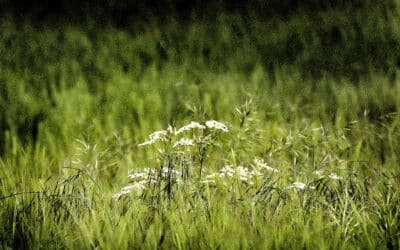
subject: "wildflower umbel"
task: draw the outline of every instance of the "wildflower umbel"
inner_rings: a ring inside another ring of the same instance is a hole
[[[288,189],[294,189],[301,190],[310,189],[314,189],[316,188],[312,186],[308,186],[307,184],[300,182],[294,182],[293,184],[285,188]]]
[[[214,120],[210,120],[205,123],[208,128],[211,129],[219,130],[223,132],[228,132],[228,129],[226,125],[220,122]]]
[[[199,129],[202,130],[206,128],[206,127],[198,122],[195,122],[193,121],[189,123],[189,124],[182,127],[175,133],[178,134],[188,131],[195,129]]]
[[[333,180],[340,180],[343,178],[337,175],[337,174],[333,172],[329,174],[328,174],[323,170],[316,170],[312,173],[318,176],[319,178],[323,178],[323,177]]]
[[[168,135],[168,131],[166,130],[159,130],[161,131],[156,131],[149,135],[149,140],[142,143],[137,146],[141,147],[144,146],[151,145],[159,141],[166,141],[166,136]]]
[[[149,173],[143,172],[138,172],[128,175],[128,178],[131,180],[140,179],[147,178],[148,174]]]
[[[316,170],[312,173],[314,174],[318,176],[318,177],[322,177],[324,175],[325,171],[322,169],[318,170]]]
[[[263,159],[256,158],[255,157],[254,162],[256,166],[266,170],[273,173],[278,173],[279,171],[277,169],[267,165],[264,161]]]
[[[164,130],[160,130],[152,133],[145,142],[137,145],[140,147],[151,145],[160,142],[165,142],[157,145],[161,147],[156,155],[157,162],[161,162],[161,166],[156,168],[147,168],[140,170],[131,171],[128,176],[130,185],[123,188],[112,197],[118,199],[133,192],[138,195],[148,191],[155,192],[156,189],[165,191],[170,196],[172,188],[175,184],[181,185],[190,178],[198,177],[197,181],[204,184],[215,183],[214,177],[236,178],[250,184],[252,178],[257,174],[253,171],[250,171],[248,168],[239,166],[234,169],[230,166],[227,166],[219,172],[208,176],[204,179],[202,176],[202,169],[208,146],[215,140],[220,132],[228,132],[228,127],[223,123],[213,120],[203,122],[192,121],[188,124],[178,129],[170,125]],[[190,170],[197,164],[193,161],[198,159],[200,171]],[[196,150],[182,150],[192,146],[198,146]],[[160,185],[165,185],[164,190]],[[149,191],[148,187],[152,187],[151,191]],[[191,132],[201,132],[199,133],[189,133]]]
[[[343,179],[336,174],[337,173],[332,173],[330,174],[329,174],[327,178],[331,179],[332,180],[339,180]]]
[[[194,146],[194,141],[191,139],[185,138],[183,138],[181,139],[175,143],[173,147],[184,146]]]
[[[176,128],[169,125],[167,129],[154,132],[149,135],[149,140],[137,145],[140,147],[151,145],[157,142],[162,141],[167,141],[168,136],[177,136],[183,132],[190,131],[196,129],[203,130],[207,128],[213,130],[218,130],[224,132],[228,132],[228,127],[224,124],[220,122],[213,120],[205,121],[205,125],[202,125],[201,123],[193,121],[177,130]],[[190,142],[189,139],[183,139],[174,144],[174,146],[192,146],[193,142],[194,141]]]
[[[249,168],[242,166],[237,166],[235,167],[231,165],[227,165],[220,169],[219,173],[212,173],[206,176],[206,182],[202,183],[215,182],[215,179],[225,180],[234,179],[239,180],[245,182],[250,185],[253,185],[255,180],[261,177],[262,179],[263,174],[257,170],[250,170]]]
[[[122,188],[119,192],[113,195],[113,198],[116,199],[121,198],[119,197],[124,196],[130,193],[131,193],[132,190],[142,190],[146,188],[145,184],[142,180],[142,182],[138,182],[131,185],[126,186]]]

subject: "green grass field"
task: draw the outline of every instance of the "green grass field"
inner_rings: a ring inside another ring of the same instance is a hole
[[[368,13],[328,9],[311,17],[301,11],[284,21],[278,17],[267,22],[248,22],[235,15],[221,15],[210,23],[205,20],[182,24],[172,19],[167,23],[148,23],[127,29],[104,26],[71,24],[39,25],[16,21],[11,17],[1,17],[0,26],[0,248],[31,249],[67,248],[72,249],[364,249],[398,249],[400,244],[400,81],[397,76],[400,50],[399,9],[396,5],[386,18],[381,17],[383,7]],[[182,132],[176,132],[193,121],[199,122]],[[148,138],[155,130],[161,133]]]

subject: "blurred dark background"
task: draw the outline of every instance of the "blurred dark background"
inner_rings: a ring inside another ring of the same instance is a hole
[[[316,14],[333,9],[337,10],[358,12],[362,11],[374,13],[379,12],[383,18],[388,19],[392,15],[398,13],[396,0],[358,0],[338,1],[328,0],[324,1],[314,0],[256,0],[242,1],[238,0],[226,1],[220,0],[210,1],[192,0],[194,1],[175,0],[122,1],[114,0],[107,0],[99,1],[89,0],[85,1],[71,0],[62,0],[58,1],[44,0],[0,0],[0,14],[10,14],[20,19],[47,23],[56,21],[81,23],[87,21],[88,19],[93,20],[99,24],[106,23],[111,23],[119,27],[127,27],[133,22],[145,22],[154,20],[163,21],[168,20],[172,17],[182,22],[189,21],[194,17],[203,18],[214,20],[222,13],[228,14],[235,14],[252,19],[257,18],[265,21],[274,18],[281,18],[288,21],[293,16],[300,13],[310,15]]]
[[[87,1],[68,0],[52,1],[0,0],[0,15],[11,17],[17,23],[29,23],[36,27],[50,26],[63,28],[67,23],[94,29],[110,26],[128,31],[134,34],[147,29],[148,24],[155,25],[165,33],[164,38],[173,34],[176,39],[185,40],[184,33],[189,24],[201,23],[215,28],[222,22],[232,33],[229,49],[243,48],[238,45],[244,39],[250,40],[251,46],[262,56],[261,60],[266,69],[271,70],[277,65],[294,64],[303,71],[315,77],[321,76],[321,72],[330,73],[335,76],[345,76],[356,80],[372,71],[388,73],[394,76],[400,64],[399,5],[397,0],[353,0],[345,1],[293,0],[209,1],[158,0],[142,1],[119,1],[113,0],[95,1],[91,0]],[[205,56],[213,54],[213,48],[203,48]],[[179,26],[167,27],[172,20]],[[164,47],[158,49],[162,57]],[[164,41],[165,45],[175,41]]]

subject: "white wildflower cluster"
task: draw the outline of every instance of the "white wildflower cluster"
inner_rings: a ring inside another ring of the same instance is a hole
[[[181,181],[179,177],[180,177],[181,173],[179,170],[171,168],[165,167],[164,166],[161,170],[161,176],[162,178],[166,178],[170,176],[174,176],[175,177],[177,182],[180,182]]]
[[[320,170],[316,170],[312,173],[315,175],[319,178],[326,178],[332,180],[340,180],[343,178],[341,177],[335,173],[334,172],[330,173],[327,173],[325,170],[321,169]]]
[[[332,180],[339,180],[343,179],[335,173],[327,173],[324,169],[314,170],[313,174],[319,178],[326,178]],[[315,186],[308,185],[302,182],[295,182],[285,188],[286,189],[307,190],[311,190],[315,189]]]
[[[117,198],[130,194],[133,190],[137,191],[141,191],[148,188],[148,186],[164,180],[171,179],[176,183],[179,184],[183,183],[182,176],[182,172],[177,169],[165,167],[160,169],[152,168],[146,168],[139,170],[131,171],[128,176],[130,181],[130,185],[123,188],[112,197]],[[270,176],[270,172],[277,172],[277,169],[271,170],[262,166],[256,166],[250,167],[226,165],[217,172],[210,173],[199,181],[205,184],[215,184],[217,180],[223,182],[237,180],[245,183],[249,185],[254,185],[254,184],[258,178],[262,178],[266,176]]]
[[[116,199],[120,198],[121,197],[129,194],[134,190],[138,191],[142,190],[146,188],[146,181],[141,181],[124,187],[118,192],[113,195],[113,198]]]
[[[180,176],[181,172],[175,169],[166,167],[164,167],[160,169],[152,168],[145,168],[142,170],[131,171],[128,177],[131,181],[140,181],[145,180],[150,182],[148,183],[150,183],[155,180],[161,173],[161,178],[165,178],[172,175],[178,177]]]
[[[168,135],[168,131],[166,130],[159,130],[161,131],[156,131],[149,135],[149,140],[142,143],[137,146],[141,147],[144,146],[151,145],[159,141],[165,141],[167,140],[166,137]]]
[[[314,170],[313,174],[319,178],[326,178],[332,180],[339,180],[343,179],[335,173],[327,173],[324,169]],[[290,189],[305,190],[311,190],[315,189],[315,187],[310,185],[308,185],[302,182],[294,182],[294,183],[286,187],[286,189]]]
[[[187,125],[184,126],[177,130],[176,134],[180,134],[184,132],[189,131],[196,129],[202,130],[207,128],[206,127],[198,122],[193,121],[191,122]]]
[[[246,182],[251,185],[255,184],[254,183],[253,181],[256,177],[261,176],[262,176],[262,174],[256,170],[250,170],[247,168],[242,166],[238,166],[236,169],[236,175],[239,180]]]
[[[129,194],[133,191],[141,191],[147,189],[149,185],[157,183],[160,176],[163,181],[168,178],[172,178],[176,183],[182,183],[182,179],[180,178],[181,172],[175,169],[170,168],[164,167],[160,169],[152,168],[145,168],[141,170],[131,171],[128,175],[131,184],[122,188],[121,190],[113,195],[113,198],[117,199],[121,197]]]
[[[220,122],[213,120],[209,120],[204,123],[205,125],[202,124],[198,122],[193,121],[177,130],[177,134],[184,133],[182,132],[190,131],[196,129],[203,130],[207,128],[214,130],[218,130],[224,132],[228,132],[228,127],[224,124]]]
[[[210,120],[205,123],[205,125],[210,129],[219,130],[223,132],[228,132],[228,129],[226,125],[220,122],[214,120]]]
[[[133,181],[135,180],[147,178],[149,175],[148,173],[144,172],[136,172],[131,174],[130,175],[129,173],[128,178]]]
[[[326,177],[332,180],[340,180],[343,178],[339,176],[335,173],[331,173]]]
[[[169,125],[167,129],[154,132],[149,135],[149,140],[137,145],[140,147],[151,145],[161,141],[166,141],[170,138],[175,138],[171,141],[175,141],[179,135],[185,132],[195,130],[203,130],[207,129],[225,132],[228,132],[228,127],[224,124],[220,122],[213,120],[209,120],[204,123],[205,125],[195,121],[192,121],[188,124],[178,129]],[[185,146],[194,146],[194,141],[189,138],[181,138],[174,143],[172,147]]]
[[[191,139],[187,138],[183,138],[181,139],[174,144],[173,147],[184,146],[194,146],[194,141]]]
[[[212,173],[206,176],[205,181],[202,182],[206,183],[215,182],[216,179],[223,180],[236,179],[244,182],[250,185],[253,185],[255,181],[259,178],[262,178],[270,175],[264,171],[265,169],[260,168],[256,167],[250,168],[242,166],[239,166],[235,167],[231,165],[227,165],[220,169],[219,173]],[[267,169],[267,171],[271,171],[269,170]],[[273,172],[277,172],[277,169],[276,171]]]
[[[154,168],[148,168],[132,171],[128,174],[129,184],[113,195],[115,199],[131,194],[138,195],[157,190],[166,190],[171,191],[171,187],[182,187],[182,185],[189,185],[190,189],[197,186],[198,182],[208,185],[210,187],[225,190],[224,186],[227,187],[239,184],[251,188],[258,189],[260,185],[265,185],[265,181],[269,179],[274,183],[276,178],[284,177],[277,168],[271,166],[261,158],[255,157],[250,164],[244,166],[240,165],[226,165],[219,170],[215,171],[208,171],[206,165],[203,165],[205,155],[202,155],[203,149],[212,144],[219,132],[228,132],[228,127],[222,123],[214,120],[210,120],[205,122],[200,122],[192,121],[186,125],[178,129],[170,125],[166,130],[157,131],[149,135],[148,140],[138,145],[140,147],[154,144],[158,142],[166,142],[159,145],[165,147],[159,149],[160,154],[157,160],[165,166],[170,167]],[[302,191],[317,189],[313,184],[318,182],[301,182],[297,181],[286,185],[281,188],[289,193],[293,190]],[[323,169],[313,171],[311,179],[320,178],[332,180],[341,180],[342,178],[336,173],[327,171]],[[288,138],[292,138],[291,133]],[[295,177],[299,179],[303,177]]]
[[[215,184],[219,183],[226,186],[232,184],[232,181],[239,181],[248,185],[252,186],[266,178],[271,176],[271,173],[278,173],[278,170],[269,166],[262,160],[256,158],[254,161],[256,164],[250,167],[227,165],[220,169],[219,171],[210,173],[200,180],[200,183],[207,184]],[[182,177],[182,172],[177,169],[165,167],[160,169],[152,168],[147,168],[130,172],[128,176],[130,180],[130,185],[124,187],[117,193],[112,196],[116,199],[134,192],[136,194],[146,189],[150,186],[149,185],[168,180],[173,180],[173,182],[179,185],[184,184]],[[312,185],[297,181],[283,188],[288,191],[292,190],[303,191],[310,190],[314,190],[316,187]],[[337,175],[338,174],[332,173],[326,176],[324,170],[318,170],[318,172],[314,171],[314,174],[318,174],[323,175],[327,178],[336,180],[342,178]],[[186,184],[192,184],[191,182]]]
[[[255,158],[254,161],[255,165],[257,168],[261,168],[266,170],[270,172],[277,173],[280,171],[278,170],[277,169],[270,166],[265,163],[263,159],[257,158]]]
[[[316,170],[312,173],[318,177],[323,177],[325,172],[325,171],[321,169],[322,170]]]
[[[311,189],[315,189],[315,187],[313,186],[311,186],[301,182],[294,182],[293,184],[286,187],[286,189],[293,189],[302,190]]]
[[[219,176],[222,177],[233,177],[235,173],[235,171],[231,165],[226,165],[228,166],[224,166],[220,171],[220,172]]]

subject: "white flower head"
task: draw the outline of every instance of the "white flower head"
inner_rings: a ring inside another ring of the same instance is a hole
[[[135,183],[131,185],[126,186],[121,189],[121,191],[126,191],[137,190],[141,190],[146,188],[143,182],[138,182],[136,183]]]
[[[158,171],[154,168],[144,168],[143,171],[145,173],[151,176],[151,175],[155,175],[157,172]]]
[[[331,179],[332,180],[341,180],[342,178],[335,173],[332,173],[328,175],[327,178]]]
[[[267,165],[264,161],[263,159],[256,158],[255,157],[254,162],[256,166],[266,170],[270,172],[277,173],[280,171],[278,170],[277,169]]]
[[[194,146],[194,143],[192,139],[184,138],[181,139],[174,144],[173,147],[184,146]]]
[[[175,176],[179,176],[180,174],[179,170],[172,168],[167,167],[163,167],[161,170],[162,175],[163,177],[167,177],[172,175]]]
[[[324,175],[325,171],[322,169],[318,170],[316,170],[312,173],[314,174],[318,176],[318,177],[322,177]]]
[[[264,175],[259,171],[255,169],[253,169],[250,173],[250,175],[256,177],[260,177]]]
[[[328,176],[327,173],[323,170],[317,170],[312,173],[314,174],[321,178],[321,177],[325,177],[332,180],[340,180],[343,178],[339,176],[335,173],[330,173]]]
[[[140,179],[144,179],[148,177],[148,173],[144,172],[135,172],[137,173],[133,173],[129,175],[128,174],[128,178],[131,180]]]
[[[223,132],[228,132],[228,129],[226,125],[220,122],[214,120],[210,120],[205,123],[208,128],[222,131]]]
[[[128,194],[132,191],[130,190],[122,190],[116,193],[111,197],[114,199],[119,199],[119,198]]]
[[[226,166],[224,166],[220,171],[220,177],[226,177],[224,176],[232,177],[234,175],[235,171],[232,167],[233,166],[228,165]]]
[[[119,192],[113,195],[113,198],[116,199],[121,198],[119,197],[124,196],[130,193],[131,193],[132,190],[142,190],[146,188],[146,187],[143,182],[134,183],[134,184],[123,187]]]
[[[168,133],[168,131],[166,130],[159,130],[161,131],[156,131],[151,134],[150,134],[149,138],[151,139],[149,140],[166,140],[166,138],[165,138]]]
[[[215,182],[215,180],[209,179],[204,179],[206,180],[202,180],[201,183],[207,184],[211,184],[209,183],[214,184]]]
[[[195,129],[199,129],[202,130],[206,128],[205,126],[197,122],[192,121],[192,122],[189,123],[189,124],[182,127],[175,133],[178,134],[188,131]]]
[[[208,180],[216,178],[218,175],[215,173],[210,173],[212,174],[209,174],[204,178]]]
[[[249,172],[248,168],[242,166],[238,166],[236,169],[236,173],[240,176],[246,176],[250,173]]]
[[[300,190],[311,189],[315,189],[315,187],[309,186],[304,183],[300,182],[294,182],[293,184],[285,188],[288,189],[296,189]]]
[[[168,133],[168,131],[166,130],[159,130],[161,131],[156,131],[149,135],[149,140],[142,143],[137,146],[141,147],[144,146],[151,145],[159,141],[165,141],[167,140],[166,137]]]

